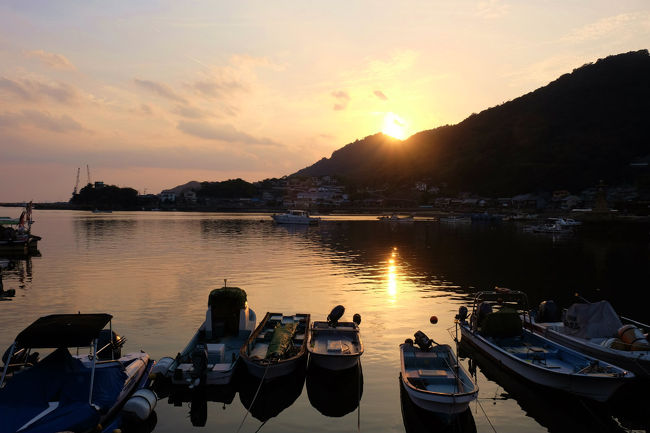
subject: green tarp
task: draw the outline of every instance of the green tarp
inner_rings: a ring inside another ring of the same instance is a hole
[[[275,358],[283,358],[285,354],[292,346],[292,337],[296,330],[297,324],[295,323],[287,323],[285,324],[278,324],[275,329],[268,348],[266,359]]]

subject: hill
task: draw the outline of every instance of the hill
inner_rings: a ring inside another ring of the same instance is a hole
[[[451,190],[475,192],[488,195],[512,194],[531,191],[547,191],[557,189],[579,190],[596,184],[600,179],[612,185],[631,181],[634,175],[629,164],[637,159],[647,159],[650,154],[650,58],[647,49],[608,57],[583,66],[530,93],[503,104],[472,115],[460,123],[420,132],[401,142],[379,133],[349,144],[312,165],[297,172],[292,176],[337,176],[360,185],[405,184],[424,179],[432,184],[447,185]]]

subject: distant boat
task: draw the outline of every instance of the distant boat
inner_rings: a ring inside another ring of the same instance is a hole
[[[311,217],[307,211],[301,210],[289,210],[282,214],[274,214],[270,217],[278,224],[290,224],[313,225],[318,224],[321,218]]]
[[[387,215],[377,217],[379,221],[395,223],[393,222],[402,223],[414,222],[414,217],[411,215],[406,216],[402,217],[399,216],[395,213],[389,216]]]
[[[291,374],[307,357],[306,344],[310,327],[310,314],[284,315],[280,313],[274,313],[268,312],[241,349],[240,355],[250,373],[256,377],[268,380]]]
[[[520,315],[528,312],[527,297],[523,292],[500,289],[495,291],[480,292],[476,294],[469,323],[467,319],[467,308],[461,307],[458,317],[462,338],[512,372],[534,383],[598,401],[603,402],[608,401],[617,389],[634,379],[635,375],[631,372],[576,351],[540,336],[523,327]]]
[[[356,366],[364,350],[359,333],[360,315],[355,315],[353,322],[338,322],[344,311],[344,307],[339,305],[332,310],[327,321],[313,321],[308,339],[307,348],[309,352],[310,361],[323,368],[330,370],[345,370]]]
[[[443,223],[458,224],[467,224],[472,222],[472,221],[471,217],[467,216],[463,216],[449,215],[451,216],[447,216],[441,217],[440,216],[439,221]]]
[[[31,227],[34,221],[32,219],[32,206],[31,202],[26,205],[25,209],[21,214],[19,218],[0,217],[0,252],[7,253],[24,254],[36,252],[37,248],[37,244],[41,237],[31,234]]]
[[[94,213],[112,213],[112,210],[106,209],[95,209],[91,212]]]

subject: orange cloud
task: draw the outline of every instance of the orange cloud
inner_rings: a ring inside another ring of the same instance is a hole
[[[64,56],[60,54],[46,52],[42,50],[34,50],[32,51],[25,51],[24,53],[26,57],[31,58],[35,58],[39,60],[44,64],[52,68],[62,70],[68,70],[73,71],[77,68]]]

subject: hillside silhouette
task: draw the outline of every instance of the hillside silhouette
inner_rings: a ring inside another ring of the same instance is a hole
[[[579,190],[593,186],[601,179],[611,185],[632,181],[635,174],[629,163],[642,159],[647,161],[650,153],[650,57],[646,49],[607,57],[592,64],[587,64],[526,95],[471,116],[459,123],[420,132],[401,142],[380,133],[352,142],[312,165],[293,174],[299,176],[336,176],[358,185],[404,185],[421,179],[431,184],[446,185],[450,190],[474,192],[489,195],[512,194],[534,191],[548,191],[558,189]]]

